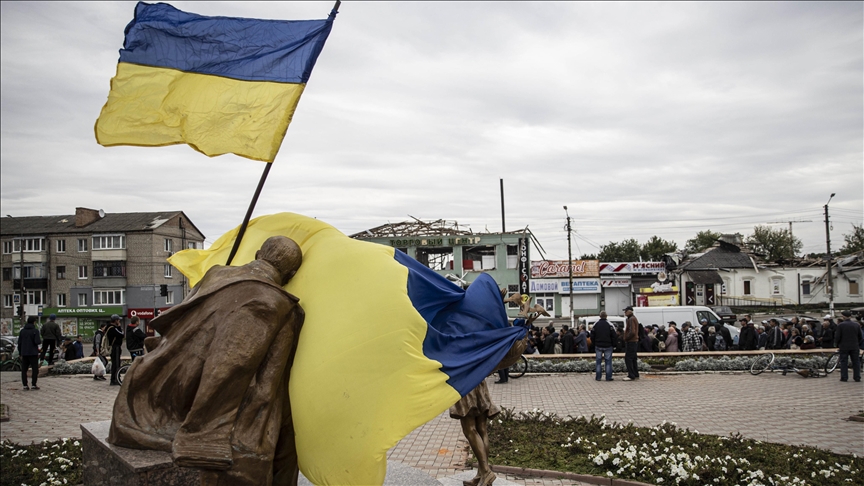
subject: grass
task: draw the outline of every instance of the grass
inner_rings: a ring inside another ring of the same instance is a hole
[[[62,439],[55,441],[44,441],[40,443],[24,446],[5,441],[0,444],[0,486],[41,485],[49,486],[58,485],[76,485],[82,483],[82,452],[80,441],[72,439]]]
[[[735,435],[729,437],[706,435],[665,422],[657,427],[642,427],[607,422],[604,417],[562,418],[536,410],[517,414],[510,410],[505,410],[493,419],[489,427],[490,462],[494,464],[635,480],[658,485],[807,485],[858,485],[864,472],[864,459],[834,453],[811,447],[765,443]]]

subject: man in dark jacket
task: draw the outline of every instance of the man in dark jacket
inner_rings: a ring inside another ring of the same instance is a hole
[[[141,355],[143,353],[145,334],[139,325],[139,319],[136,315],[130,319],[130,323],[127,328],[126,339],[127,349],[129,350],[132,360],[134,361],[136,357]]]
[[[822,328],[822,334],[820,344],[822,348],[835,348],[835,331],[836,327],[834,323],[826,315],[826,319],[823,319]]]
[[[740,319],[741,327],[739,338],[739,350],[757,350],[758,338],[754,327],[752,321],[746,321],[748,320],[745,318]]]
[[[555,354],[555,346],[558,335],[555,331],[554,326],[550,324],[546,329],[548,333],[544,338],[543,348],[540,354]]]
[[[19,333],[18,344],[18,348],[22,363],[22,367],[21,371],[22,375],[23,390],[30,390],[31,388],[27,386],[27,371],[31,370],[32,390],[39,390],[37,383],[39,368],[39,346],[42,342],[40,336],[39,330],[35,329],[36,316],[29,316],[24,326]]]
[[[122,345],[124,336],[121,326],[121,318],[115,313],[111,318],[105,338],[111,346],[111,377],[110,386],[119,386],[121,382],[116,378],[121,364]]]
[[[770,329],[767,330],[768,337],[767,340],[766,349],[782,349],[784,339],[783,338],[783,334],[780,328],[779,323],[780,322],[773,318],[769,320]]]
[[[563,334],[561,338],[562,346],[562,354],[572,354],[575,352],[574,339],[574,334],[566,324],[563,328]]]
[[[853,372],[853,378],[855,382],[861,382],[861,367],[859,351],[859,340],[861,328],[857,323],[851,320],[851,312],[845,309],[842,313],[845,320],[838,325],[836,331],[834,339],[834,343],[839,349],[840,371],[841,376],[840,381],[844,382],[848,381],[848,362],[847,358],[851,357]]]
[[[591,331],[591,341],[594,346],[596,355],[596,367],[595,380],[601,381],[601,363],[605,358],[605,369],[606,381],[613,381],[612,374],[612,352],[617,336],[616,332],[606,319],[607,315],[605,311],[600,313],[600,318],[594,325]]]
[[[48,366],[53,365],[54,355],[55,350],[58,348],[63,338],[61,330],[59,325],[56,321],[56,314],[51,314],[48,321],[41,327],[41,335],[43,343],[41,354],[39,358],[39,362],[45,360],[46,353],[47,355]]]
[[[637,350],[639,339],[639,323],[633,312],[632,306],[628,306],[623,309],[626,316],[625,330],[623,338],[625,345],[625,363],[628,375],[624,380],[627,381],[639,379]]]

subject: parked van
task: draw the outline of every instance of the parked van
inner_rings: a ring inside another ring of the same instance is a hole
[[[704,318],[708,320],[710,326],[714,326],[719,329],[722,324],[728,329],[733,340],[733,345],[737,346],[740,330],[733,325],[729,324],[724,325],[721,318],[712,310],[708,307],[702,306],[670,306],[666,307],[634,307],[632,311],[642,325],[656,325],[667,326],[668,321],[673,321],[676,323],[679,331],[683,322],[688,321],[696,328],[702,327],[700,321]]]
[[[626,317],[618,316],[607,316],[606,320],[618,330],[623,330],[625,326]],[[596,316],[587,316],[578,318],[579,324],[586,326],[586,330],[593,326],[601,317],[594,315]]]

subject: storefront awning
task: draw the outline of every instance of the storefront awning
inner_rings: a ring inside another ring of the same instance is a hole
[[[704,270],[699,271],[690,271],[686,272],[690,280],[697,284],[722,284],[723,280],[716,271]]]

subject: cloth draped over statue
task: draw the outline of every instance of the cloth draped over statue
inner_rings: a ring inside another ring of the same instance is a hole
[[[297,297],[305,315],[288,384],[300,471],[314,484],[379,484],[384,481],[387,450],[415,428],[442,413],[477,386],[504,359],[511,347],[525,336],[525,327],[510,327],[496,282],[483,273],[465,291],[395,248],[349,238],[325,222],[292,213],[280,213],[251,220],[232,264],[238,267],[251,261],[264,240],[275,235],[288,236],[303,249],[303,264],[284,290]],[[195,286],[212,266],[224,264],[238,232],[238,227],[218,239],[208,250],[184,250],[168,260],[190,279],[190,284]]]

